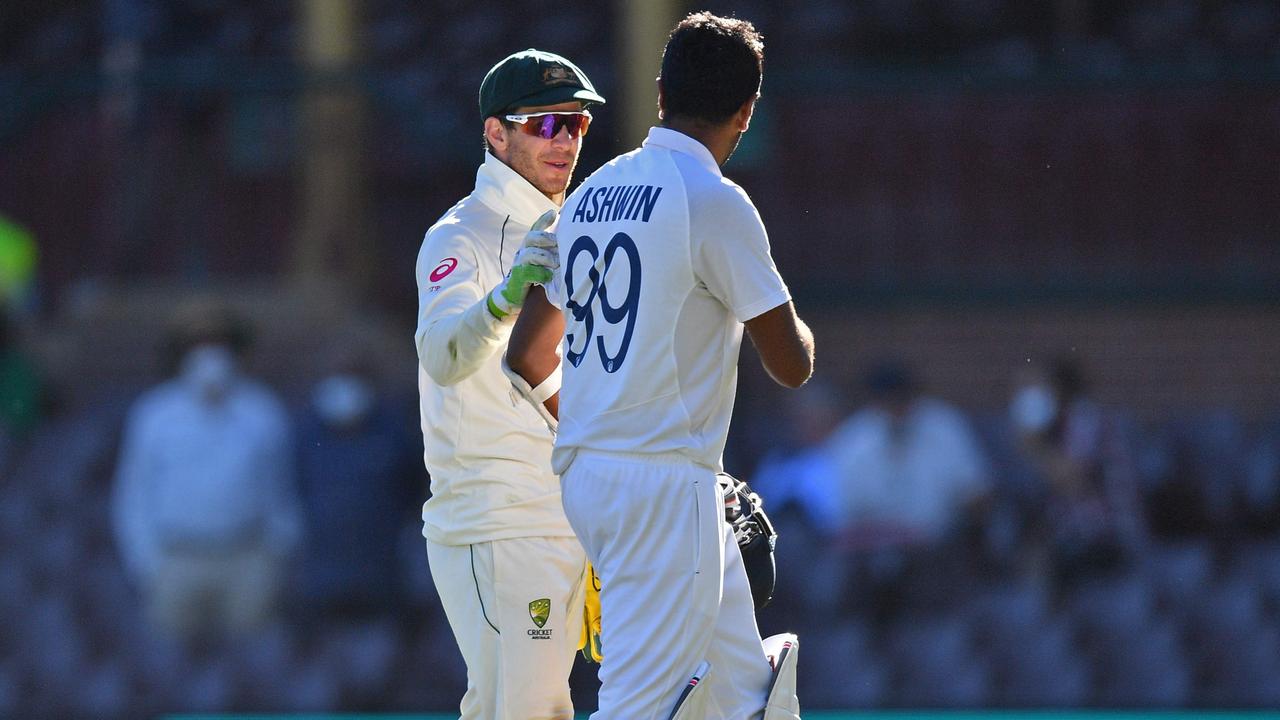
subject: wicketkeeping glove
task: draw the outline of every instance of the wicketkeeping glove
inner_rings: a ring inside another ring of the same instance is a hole
[[[494,288],[489,296],[487,305],[491,314],[500,319],[518,312],[524,301],[531,285],[548,283],[559,266],[558,245],[554,232],[547,230],[557,219],[557,210],[549,210],[535,221],[513,258],[511,269],[504,281]]]
[[[583,627],[581,635],[579,649],[584,659],[589,662],[598,664],[602,662],[603,657],[601,639],[601,610],[600,597],[601,583],[592,566],[588,561],[587,568],[587,586],[585,592]]]

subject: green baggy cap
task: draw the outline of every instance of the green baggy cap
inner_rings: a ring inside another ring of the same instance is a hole
[[[487,73],[480,87],[479,106],[482,118],[498,115],[515,107],[547,106],[577,100],[586,105],[593,103],[605,104],[605,99],[597,93],[587,76],[570,61],[559,55],[531,48],[511,55],[494,65]]]

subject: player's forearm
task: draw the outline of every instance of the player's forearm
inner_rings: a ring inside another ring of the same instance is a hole
[[[512,331],[506,357],[509,367],[524,378],[532,386],[537,386],[550,376],[559,367],[560,361],[557,351],[563,336],[565,322],[562,313],[548,301],[542,287],[533,287],[530,292],[523,310]]]
[[[488,294],[462,312],[440,318],[429,324],[418,343],[418,352],[421,365],[431,379],[441,386],[453,385],[472,375],[504,345],[510,336],[515,317],[498,320],[487,308]]]
[[[745,325],[748,334],[760,355],[763,364],[770,377],[785,387],[796,388],[804,384],[812,375],[814,364],[814,339],[812,331],[795,313],[793,305],[788,302],[747,321]]]
[[[793,379],[799,381],[789,387],[798,387],[808,381],[814,372],[815,354],[815,344],[813,332],[804,321],[797,316],[796,318],[797,330],[796,339],[799,345],[797,354],[796,371]]]
[[[560,367],[557,365],[548,376],[540,381],[535,387],[524,376],[513,370],[504,357],[503,368],[513,387],[543,418],[553,433],[558,431],[558,403],[562,376]]]

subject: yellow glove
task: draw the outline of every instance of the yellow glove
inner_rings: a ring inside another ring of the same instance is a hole
[[[601,609],[600,596],[601,582],[592,565],[588,561],[587,568],[588,579],[585,595],[583,625],[579,648],[584,659],[593,663],[601,663],[603,658],[601,640]]]

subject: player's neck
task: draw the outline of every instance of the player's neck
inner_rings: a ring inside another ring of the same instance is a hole
[[[538,192],[546,197],[558,207],[562,207],[566,195],[566,191],[562,190],[556,193],[550,193],[543,190],[537,186],[532,178],[524,174],[511,162],[509,153],[503,152],[495,148],[491,148],[488,152],[497,160],[517,174]]]
[[[662,120],[661,126],[689,136],[702,143],[711,153],[719,166],[723,166],[735,149],[740,134],[732,123],[724,123],[717,125],[713,125],[703,122],[676,117]]]

